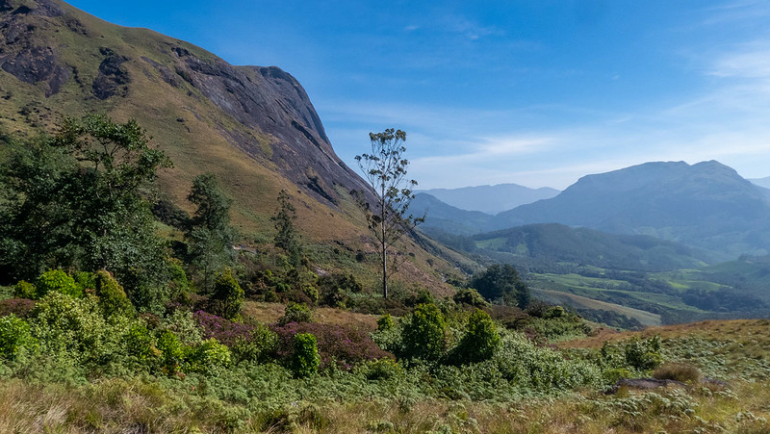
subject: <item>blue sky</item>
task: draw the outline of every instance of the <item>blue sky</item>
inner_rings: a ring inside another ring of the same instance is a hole
[[[613,170],[649,161],[685,161],[689,163],[715,159],[734,168],[747,179],[770,176],[770,2],[743,0],[545,0],[409,1],[329,0],[324,2],[243,0],[106,2],[102,0],[74,0],[69,3],[108,21],[127,26],[146,27],[201,46],[234,64],[277,65],[298,78],[315,104],[339,157],[355,168],[354,156],[368,150],[368,133],[391,127],[406,130],[410,174],[423,188],[454,187],[512,182],[531,187],[565,188],[583,175]]]

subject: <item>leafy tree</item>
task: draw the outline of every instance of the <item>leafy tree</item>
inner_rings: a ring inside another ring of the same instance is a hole
[[[0,203],[0,260],[21,277],[31,278],[46,268],[73,268],[91,271],[108,268],[124,283],[133,299],[143,305],[152,304],[161,296],[150,291],[164,278],[163,251],[154,232],[154,225],[149,203],[140,192],[154,182],[158,168],[171,166],[171,162],[162,151],[150,148],[145,132],[134,119],[120,124],[103,115],[91,115],[80,120],[65,119],[58,133],[52,138],[33,141],[26,146],[16,145],[9,163],[2,168],[3,197]]]
[[[383,297],[388,298],[388,249],[406,233],[414,229],[425,218],[416,218],[407,211],[414,196],[412,189],[418,182],[406,178],[409,161],[402,157],[406,150],[402,143],[406,140],[406,132],[387,128],[383,133],[370,133],[371,153],[359,155],[355,157],[365,178],[374,191],[374,200],[368,203],[366,193],[359,193],[359,202],[366,214],[369,228],[374,233],[379,245],[378,251],[381,263],[382,285]]]
[[[474,313],[469,318],[465,334],[458,345],[455,350],[455,361],[461,363],[475,363],[490,359],[501,345],[501,338],[496,330],[495,324],[487,313],[477,308]]]
[[[220,275],[214,285],[214,292],[212,299],[216,306],[216,313],[221,316],[228,319],[233,319],[239,312],[242,306],[245,296],[244,291],[233,276],[230,268],[226,267],[224,271]]]
[[[442,357],[446,346],[446,322],[440,310],[436,305],[432,304],[421,304],[416,307],[411,315],[404,324],[402,335],[403,350],[406,357],[413,358],[421,358],[427,360],[437,360]]]
[[[508,264],[502,265],[495,264],[491,266],[486,270],[474,276],[471,281],[470,286],[475,289],[483,296],[487,299],[493,301],[499,301],[509,305],[515,305],[523,309],[529,305],[531,297],[529,289],[524,282],[522,282],[518,273],[514,267]]]
[[[274,223],[277,232],[274,238],[274,245],[287,253],[289,257],[289,263],[296,268],[300,266],[302,259],[302,250],[298,235],[293,223],[296,218],[296,212],[295,208],[290,201],[291,198],[285,190],[281,190],[278,197],[279,207],[276,213],[271,219]]]
[[[235,230],[231,227],[229,213],[232,202],[222,190],[214,174],[209,173],[196,176],[187,199],[198,207],[192,218],[186,235],[190,243],[190,255],[192,263],[202,275],[202,285],[205,292],[210,290],[216,272],[224,267],[232,264],[234,256],[233,244],[235,240]]]

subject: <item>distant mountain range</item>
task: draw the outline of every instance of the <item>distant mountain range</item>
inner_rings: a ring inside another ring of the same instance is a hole
[[[574,227],[583,227],[611,233],[646,235],[702,248],[718,253],[725,259],[734,258],[741,254],[767,254],[770,250],[770,202],[766,190],[739,176],[736,171],[716,161],[710,161],[692,165],[682,162],[653,162],[605,173],[585,176],[555,197],[520,206],[487,219],[478,217],[470,218],[466,211],[440,206],[434,202],[428,207],[425,198],[417,201],[417,206],[427,206],[428,217],[425,227],[457,234],[482,233],[536,223],[557,223]],[[458,221],[462,223],[460,231],[456,229]]]
[[[478,211],[488,214],[493,215],[503,211],[509,210],[521,205],[528,204],[539,200],[552,198],[559,194],[559,190],[546,187],[534,189],[511,183],[488,186],[490,185],[452,189],[431,189],[418,192],[429,194],[447,204],[465,211]]]
[[[770,189],[770,176],[764,178],[748,179],[748,180],[758,186],[768,189]]]

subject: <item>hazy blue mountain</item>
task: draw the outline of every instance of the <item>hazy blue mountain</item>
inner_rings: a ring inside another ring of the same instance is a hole
[[[554,198],[518,207],[496,215],[490,227],[500,229],[535,223],[559,223],[571,226],[580,226],[614,233],[643,234],[705,248],[734,257],[742,253],[764,254],[770,251],[770,204],[762,190],[738,175],[736,171],[716,161],[710,161],[692,165],[682,162],[665,162],[648,163],[602,174],[585,176]]]
[[[753,179],[748,179],[749,181],[758,186],[762,187],[766,189],[770,189],[770,176],[766,177]]]
[[[612,269],[651,271],[666,271],[687,268],[698,268],[718,262],[717,257],[699,249],[688,247],[678,243],[659,239],[644,235],[633,235],[611,234],[585,228],[572,228],[566,225],[550,223],[526,225],[504,230],[471,236],[478,247],[490,251],[510,253],[507,262],[539,268],[552,266],[561,263],[570,263]]]
[[[483,231],[489,224],[494,216],[476,211],[467,211],[454,207],[443,202],[431,195],[426,193],[417,193],[408,210],[415,216],[425,216],[426,220],[420,227],[430,233],[430,229],[437,229],[444,232],[461,235],[467,235],[477,233]]]
[[[445,203],[461,210],[472,211],[478,211],[493,215],[503,211],[509,210],[521,205],[532,203],[540,200],[555,197],[560,191],[548,187],[533,189],[515,184],[490,185],[452,189],[434,189],[422,191],[435,197]]]

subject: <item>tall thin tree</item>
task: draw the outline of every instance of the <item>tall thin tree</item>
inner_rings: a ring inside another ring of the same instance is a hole
[[[366,213],[368,225],[378,242],[382,279],[382,293],[384,298],[388,298],[388,249],[400,238],[425,219],[417,218],[407,212],[414,195],[412,189],[418,182],[406,178],[409,161],[402,156],[407,151],[403,144],[406,139],[406,132],[390,128],[381,133],[370,133],[371,153],[355,156],[364,177],[373,189],[375,198],[372,204],[367,201],[365,193],[359,194],[359,202]]]

